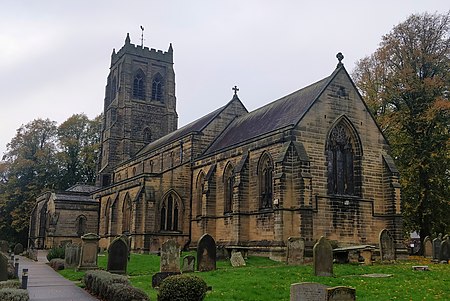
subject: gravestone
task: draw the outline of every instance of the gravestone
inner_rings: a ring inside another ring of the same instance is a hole
[[[108,254],[107,271],[118,274],[126,274],[128,259],[128,239],[124,236],[119,236],[112,241],[108,248]]]
[[[230,258],[228,252],[224,246],[217,246],[216,249],[216,260],[225,260]]]
[[[216,245],[214,239],[208,234],[204,234],[200,239],[198,243],[197,250],[197,271],[210,271],[216,269]]]
[[[195,270],[195,256],[191,255],[187,255],[183,257],[182,272],[183,273],[194,272]]]
[[[304,256],[305,242],[303,238],[295,237],[289,237],[287,241],[287,264],[290,265],[294,265],[303,264],[304,262]]]
[[[2,252],[6,254],[9,252],[9,246],[8,242],[4,240],[0,240],[0,252]]]
[[[38,250],[33,248],[29,249],[28,250],[28,256],[31,260],[38,261]]]
[[[241,252],[233,250],[232,249],[230,261],[232,266],[234,267],[238,267],[245,266],[246,264]]]
[[[72,243],[72,240],[61,240],[60,245],[65,248],[66,245]]]
[[[181,273],[179,272],[157,272],[159,273],[155,273],[152,277],[152,287],[155,288],[159,287],[162,281],[169,276],[178,275]]]
[[[80,260],[80,256],[81,246],[78,244],[67,243],[65,246],[65,268],[70,268],[77,267],[78,265]]]
[[[4,281],[8,280],[8,257],[1,252],[0,253],[0,281]]]
[[[329,277],[333,276],[333,258],[332,249],[331,245],[325,237],[321,236],[318,242],[314,245],[313,250],[313,265],[314,275],[319,276],[329,276]]]
[[[450,255],[450,250],[449,241],[450,240],[446,239],[441,242],[439,261],[439,262],[444,263],[448,263]]]
[[[307,282],[297,283],[291,284],[290,291],[290,301],[326,301],[327,295],[327,290],[328,286],[319,283]]]
[[[433,251],[432,242],[429,236],[426,236],[424,239],[424,257],[429,258],[431,258],[433,254],[432,255]]]
[[[23,253],[24,249],[22,244],[21,243],[17,243],[14,248],[14,255],[19,255]]]
[[[395,245],[393,237],[387,229],[384,229],[380,232],[379,237],[379,243],[381,260],[384,261],[390,261],[395,260]]]
[[[160,265],[160,272],[180,272],[180,249],[175,240],[170,239],[163,243],[161,248]]]
[[[336,286],[338,287],[327,288],[327,301],[355,301],[356,299],[356,290],[352,288],[348,287],[340,286]]]
[[[80,256],[80,261],[77,270],[85,270],[98,269],[97,260],[98,246],[98,242],[100,238],[97,234],[92,233],[88,233],[81,237],[82,241]]]
[[[440,254],[441,242],[442,242],[440,237],[436,237],[438,238],[433,239],[433,244],[432,242],[433,250],[433,260],[434,260],[438,261],[439,259]]]
[[[372,265],[372,249],[364,249],[360,251],[360,255],[364,260],[364,264],[367,265]]]

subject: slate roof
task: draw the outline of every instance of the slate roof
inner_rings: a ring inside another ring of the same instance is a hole
[[[88,193],[92,192],[97,189],[98,189],[98,187],[90,185],[82,184],[76,184],[74,185],[66,190],[66,191],[75,192],[79,192]]]
[[[193,133],[199,132],[203,130],[214,118],[224,110],[231,101],[228,104],[200,118],[166,135],[155,141],[150,143],[141,149],[137,154],[137,156],[141,155],[150,151],[158,148],[166,144],[171,143],[178,140],[184,136]]]
[[[84,202],[94,202],[96,201],[89,196],[90,195],[74,192],[59,192],[55,193],[55,201],[65,201]]]
[[[212,144],[206,151],[204,156],[238,144],[268,133],[297,124],[329,83],[331,79],[335,76],[340,68],[334,71],[330,76],[268,104],[236,119],[230,125]]]

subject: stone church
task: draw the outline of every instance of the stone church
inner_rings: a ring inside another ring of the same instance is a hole
[[[228,248],[236,248],[266,254],[274,258],[282,257],[288,237],[303,237],[309,249],[321,235],[342,245],[363,244],[378,245],[378,235],[382,229],[388,229],[393,235],[398,248],[402,248],[399,174],[389,154],[389,146],[342,63],[343,55],[337,54],[338,63],[329,76],[253,111],[249,112],[239,98],[236,89],[231,99],[221,107],[181,128],[177,127],[177,118],[172,45],[165,51],[134,45],[127,36],[123,47],[117,51],[113,50],[104,103],[104,119],[97,185],[101,187],[93,193],[93,198],[99,202],[99,223],[100,247],[107,247],[114,237],[123,233],[131,235],[131,248],[136,251],[157,251],[165,240],[172,238],[182,247],[195,248],[200,237],[205,233],[212,235],[218,245]]]
[[[389,146],[342,63],[343,55],[337,54],[338,64],[329,76],[253,111],[249,112],[239,98],[235,86],[231,100],[216,110],[178,129],[172,45],[165,52],[132,44],[128,35],[123,46],[118,52],[113,49],[104,102],[104,117],[98,166],[97,187],[78,185],[64,192],[47,192],[38,197],[30,219],[30,246],[48,248],[66,241],[78,242],[81,234],[92,232],[101,235],[100,246],[104,248],[119,234],[129,234],[132,250],[143,252],[156,252],[165,240],[172,238],[183,248],[195,248],[200,237],[205,233],[212,235],[219,246],[230,249],[239,249],[267,255],[275,259],[283,258],[288,237],[303,237],[308,251],[321,235],[343,246],[359,244],[377,245],[380,231],[387,228],[393,236],[398,249],[403,249],[401,223],[399,174],[389,154]]]

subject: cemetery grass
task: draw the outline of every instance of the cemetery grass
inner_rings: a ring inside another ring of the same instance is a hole
[[[348,286],[356,288],[357,300],[448,300],[450,281],[450,265],[434,264],[425,259],[416,258],[408,261],[398,261],[394,264],[386,264],[376,263],[371,266],[365,266],[354,264],[334,264],[334,271],[335,277],[319,277],[313,276],[312,263],[299,266],[290,266],[264,258],[256,257],[249,257],[246,261],[246,267],[233,268],[228,261],[217,261],[217,271],[198,273],[193,274],[204,279],[213,289],[207,293],[205,301],[221,300],[243,300],[247,301],[282,300],[289,300],[290,288],[291,283],[306,282],[316,282],[331,286]],[[149,255],[131,254],[131,259],[128,265],[128,276],[133,286],[137,287],[143,290],[150,296],[151,300],[157,300],[157,291],[151,287],[152,275],[159,271],[159,257],[155,255]],[[65,277],[73,281],[80,281],[85,272],[76,272],[72,269],[67,269],[59,272]],[[412,265],[429,265],[430,271],[412,271]],[[393,276],[386,278],[375,278],[361,277],[365,274],[388,274]],[[106,269],[107,256],[99,256],[99,266]]]

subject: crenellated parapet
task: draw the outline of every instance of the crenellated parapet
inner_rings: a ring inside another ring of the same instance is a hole
[[[173,49],[171,43],[167,51],[165,52],[161,50],[157,50],[153,48],[143,47],[139,45],[132,44],[128,32],[126,37],[124,46],[116,53],[114,48],[111,57],[111,66],[112,66],[119,61],[121,57],[125,54],[129,54],[151,59],[173,64]]]

